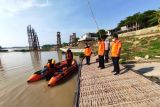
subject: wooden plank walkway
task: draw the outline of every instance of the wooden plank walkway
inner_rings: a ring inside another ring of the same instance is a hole
[[[81,107],[160,107],[160,86],[154,83],[142,76],[136,73],[121,66],[122,71],[120,75],[113,75],[112,71],[113,67],[111,63],[109,64],[105,64],[106,68],[102,70],[98,68],[97,69],[98,63],[95,63],[95,58],[92,58],[91,62],[92,64],[88,66],[89,65],[83,65],[81,72],[80,82],[80,86],[79,105]]]

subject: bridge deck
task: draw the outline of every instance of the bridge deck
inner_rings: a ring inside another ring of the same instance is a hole
[[[92,58],[91,62],[92,64],[88,66],[89,65],[83,65],[81,72],[80,83],[80,87],[79,106],[82,107],[160,107],[160,86],[154,83],[142,76],[132,71],[121,66],[121,74],[116,76],[111,72],[112,68],[112,64],[105,64],[106,68],[102,70],[98,68],[97,69],[98,63],[94,63],[95,59],[96,58]]]

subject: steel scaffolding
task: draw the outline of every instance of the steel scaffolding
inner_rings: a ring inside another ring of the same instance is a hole
[[[61,46],[61,37],[60,32],[57,32],[57,48],[60,48]]]
[[[33,51],[38,50],[40,50],[39,41],[37,35],[37,34],[33,28],[32,29],[31,25],[28,25],[27,28],[28,40],[29,46],[29,50]]]

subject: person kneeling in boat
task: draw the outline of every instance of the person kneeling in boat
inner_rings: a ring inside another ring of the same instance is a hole
[[[66,55],[67,67],[70,67],[72,63],[73,58],[73,54],[71,50],[70,51],[69,47],[66,53]]]
[[[49,80],[54,74],[58,69],[58,68],[55,63],[56,63],[54,59],[49,59],[47,64],[45,65],[43,70],[41,71],[41,75],[44,75],[42,76],[46,78],[46,80]]]

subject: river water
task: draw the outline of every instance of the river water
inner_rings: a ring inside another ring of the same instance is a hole
[[[42,80],[37,82],[28,84],[26,81],[31,74],[40,69],[43,67],[42,65],[46,64],[47,60],[53,58],[57,61],[56,62],[63,60],[66,57],[60,53],[61,52],[52,51],[50,52],[40,52],[42,53],[34,52],[14,52],[0,53],[0,107],[71,107],[73,103],[74,97],[74,93],[76,85],[76,75],[74,75],[69,79],[66,81],[56,86],[50,88],[47,85],[48,82],[46,80]]]

